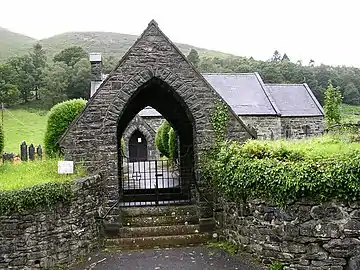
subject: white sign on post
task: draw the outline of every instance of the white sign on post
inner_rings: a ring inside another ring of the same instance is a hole
[[[74,166],[73,161],[58,161],[58,174],[73,174],[74,172]]]

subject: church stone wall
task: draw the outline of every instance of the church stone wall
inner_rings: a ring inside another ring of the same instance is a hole
[[[324,130],[324,117],[320,116],[314,117],[281,117],[281,129],[282,133],[281,136],[285,138],[295,139],[299,139],[307,137],[316,136],[323,134]],[[289,135],[287,137],[287,131]]]
[[[247,125],[254,128],[257,132],[257,138],[260,139],[277,139],[281,138],[281,126],[280,117],[276,116],[240,116],[240,117],[244,122]]]

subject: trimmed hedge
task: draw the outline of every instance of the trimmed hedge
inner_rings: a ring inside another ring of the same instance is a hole
[[[212,180],[212,184],[218,188],[218,192],[231,200],[235,200],[251,198],[261,198],[285,206],[287,202],[304,197],[310,197],[320,201],[335,199],[347,202],[360,199],[360,151],[355,150],[337,155],[321,156],[312,156],[297,150],[287,149],[283,147],[273,148],[264,144],[251,141],[243,145],[235,142],[231,143],[221,143],[220,148],[208,153],[204,157],[203,164],[203,172],[206,177]]]
[[[164,146],[163,145],[162,138],[163,124],[158,128],[155,138],[155,143],[157,148],[162,156],[166,155],[165,154]]]
[[[54,157],[60,155],[60,149],[58,143],[58,141],[67,129],[70,124],[85,107],[87,102],[83,99],[74,99],[72,100],[64,101],[52,107],[50,111],[46,129],[45,138],[45,152],[47,156]]]
[[[38,185],[32,186],[32,187],[19,190],[9,190],[0,192],[0,215],[6,215],[17,212],[22,213],[22,212],[34,209],[38,207],[49,207],[58,203],[70,203],[73,198],[73,189],[72,191],[71,181],[68,181],[60,183],[49,183]]]
[[[165,120],[162,125],[162,133],[161,135],[162,143],[164,151],[164,155],[169,158],[170,158],[169,143],[169,133],[172,128],[168,121]]]
[[[178,149],[177,136],[175,131],[172,127],[169,132],[168,140],[169,150],[169,156],[170,160],[175,161],[173,160],[177,159],[178,153]]]
[[[3,152],[4,148],[4,133],[2,128],[0,125],[0,154]]]

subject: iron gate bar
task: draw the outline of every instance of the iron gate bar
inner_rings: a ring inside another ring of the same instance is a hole
[[[125,158],[123,163],[123,167],[120,182],[121,189],[122,205],[126,205],[128,206],[151,205],[183,203],[190,201],[190,192],[185,178],[191,177],[190,175],[186,175],[175,166],[174,166],[167,160],[153,160],[129,162],[129,160]]]

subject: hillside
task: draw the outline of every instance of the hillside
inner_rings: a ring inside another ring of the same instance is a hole
[[[108,32],[69,32],[67,33],[59,34],[46,39],[40,40],[49,57],[50,57],[64,49],[71,46],[81,46],[88,52],[100,52],[105,56],[109,56],[111,55],[120,58],[136,40],[138,36],[125,34]],[[3,60],[11,56],[20,55],[26,53],[37,40],[22,35],[11,32],[5,29],[0,28],[0,60]],[[199,52],[200,56],[212,56],[223,57],[230,56],[230,54],[194,47],[190,45],[177,43],[177,45],[184,54],[188,54],[191,48],[195,48]]]
[[[36,40],[30,37],[20,34],[12,32],[4,28],[0,28],[0,60],[6,59],[7,58],[13,56],[21,55],[26,53],[36,41]]]

